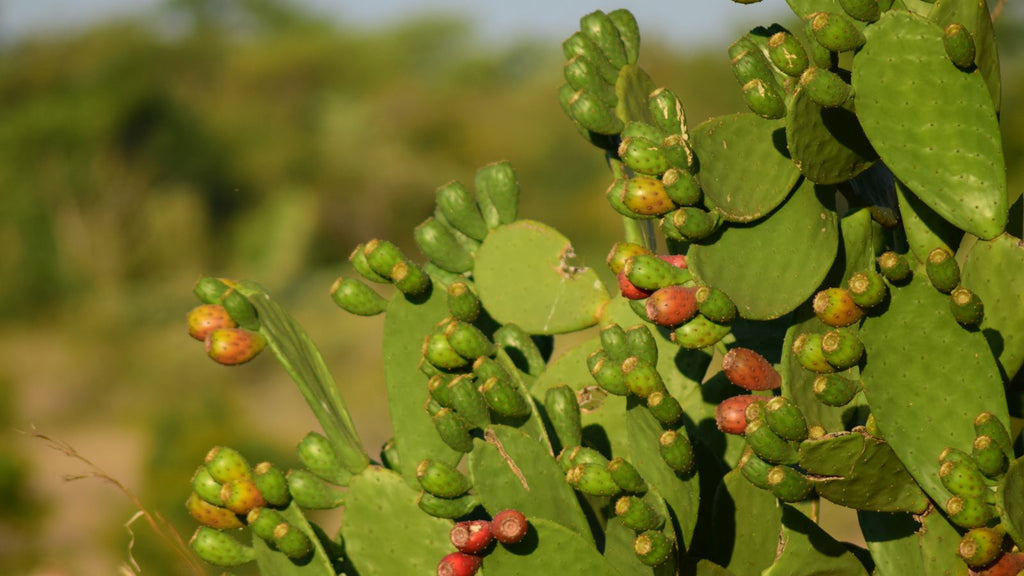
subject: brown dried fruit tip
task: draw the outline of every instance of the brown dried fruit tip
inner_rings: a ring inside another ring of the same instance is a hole
[[[453,528],[450,534],[450,539],[453,545],[461,552],[468,554],[479,554],[485,550],[494,540],[491,528],[491,522],[486,520],[473,520],[469,521],[458,522]]]
[[[716,408],[716,422],[719,429],[725,433],[737,435],[743,435],[747,426],[746,410],[749,405],[755,402],[764,402],[766,397],[753,395],[740,395],[728,398],[719,403]]]
[[[528,524],[526,518],[522,513],[516,510],[504,510],[495,515],[492,519],[491,524],[491,529],[495,538],[499,541],[505,544],[513,544],[519,542],[526,535]]]
[[[756,391],[778,389],[781,385],[781,376],[765,358],[755,351],[744,348],[733,348],[727,352],[722,361],[722,369],[728,379],[734,384],[747,390]]]
[[[480,557],[460,552],[454,552],[444,557],[440,562],[437,568],[437,576],[471,576],[476,573],[482,562]]]

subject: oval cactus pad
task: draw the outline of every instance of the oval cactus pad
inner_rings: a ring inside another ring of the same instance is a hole
[[[852,80],[856,95],[856,109],[865,133],[889,168],[917,196],[943,217],[961,229],[989,240],[1002,232],[1007,220],[1006,174],[997,116],[986,83],[980,74],[961,71],[947,57],[943,42],[943,31],[934,23],[906,12],[893,11],[885,14],[878,22],[866,29],[867,44],[855,57]]]
[[[601,309],[609,298],[607,291],[594,270],[575,263],[575,254],[569,240],[556,230],[542,223],[529,220],[520,220],[493,230],[478,250],[474,275],[480,298],[488,312],[500,323],[515,323],[531,334],[556,334],[574,331],[596,324]]]
[[[529,526],[526,537],[520,543],[509,546],[497,546],[484,560],[484,571],[489,576],[520,576],[530,574],[544,574],[557,573],[566,576],[616,576],[620,575],[592,544],[574,532],[552,521],[527,515]]]
[[[853,112],[842,107],[824,108],[812,100],[803,88],[796,91],[790,104],[786,120],[788,146],[794,162],[808,179],[820,184],[837,184],[851,179],[875,162],[877,155],[866,138]]]

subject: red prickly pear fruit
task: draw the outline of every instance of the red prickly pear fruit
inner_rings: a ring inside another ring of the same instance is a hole
[[[258,333],[240,328],[220,328],[210,333],[205,340],[206,352],[211,359],[223,365],[237,365],[245,363],[256,357],[266,345],[265,339]]]
[[[649,297],[653,292],[643,290],[635,286],[626,276],[624,270],[621,270],[617,275],[619,286],[623,297],[632,300],[640,300]]]
[[[509,509],[498,513],[491,519],[491,530],[496,540],[505,544],[513,544],[521,541],[527,532],[528,524],[524,515],[517,510]]]
[[[764,357],[755,351],[744,348],[733,348],[727,352],[723,359],[722,368],[727,378],[734,384],[744,389],[753,391],[778,389],[781,385],[781,376]]]
[[[456,523],[450,533],[450,539],[453,545],[461,552],[467,554],[479,554],[484,551],[490,546],[494,539],[491,529],[491,522],[484,520],[470,520]]]
[[[658,255],[658,258],[676,267],[676,268],[685,269],[687,268],[687,262],[686,255]]]
[[[238,326],[231,318],[227,311],[223,306],[215,304],[203,304],[192,309],[188,314],[187,318],[189,335],[196,340],[205,341],[208,335],[215,330],[222,328],[234,328]]]
[[[1003,555],[992,565],[982,570],[969,570],[970,576],[1018,576],[1021,571],[1024,571],[1024,553],[1018,552],[1011,552]]]
[[[826,324],[833,327],[843,327],[851,325],[859,321],[863,314],[862,309],[856,304],[847,290],[842,288],[828,288],[817,293],[814,298],[812,304],[814,312],[819,319]]]
[[[667,286],[657,290],[651,294],[646,303],[646,312],[649,320],[660,326],[673,327],[682,324],[693,318],[697,314],[698,308],[695,295],[698,287],[672,286]]]
[[[460,552],[454,552],[444,557],[440,562],[437,568],[437,576],[471,576],[476,573],[483,561],[480,557]]]
[[[747,425],[746,411],[748,406],[756,402],[765,402],[765,397],[754,395],[740,395],[728,398],[719,403],[716,408],[716,423],[720,431],[730,434],[739,435],[743,435]]]

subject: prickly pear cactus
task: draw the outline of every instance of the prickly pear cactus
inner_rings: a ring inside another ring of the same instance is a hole
[[[393,242],[374,238],[354,248],[349,259],[354,273],[335,282],[330,295],[343,310],[358,315],[386,314],[383,343],[386,385],[395,435],[375,459],[366,453],[330,373],[303,328],[256,283],[204,277],[194,287],[201,304],[189,315],[189,330],[222,365],[240,365],[268,348],[292,377],[322,428],[297,442],[300,467],[286,471],[269,461],[253,465],[230,447],[213,448],[194,473],[187,508],[200,525],[190,545],[206,561],[225,568],[255,562],[263,574],[324,576],[342,574],[517,575],[557,571],[580,575],[1015,574],[1024,564],[1024,465],[1019,442],[1019,372],[1024,361],[1024,244],[1011,212],[999,130],[999,70],[989,13],[980,0],[790,0],[803,26],[791,32],[778,24],[752,29],[722,53],[750,110],[705,120],[690,129],[681,100],[639,67],[640,26],[627,10],[588,13],[563,43],[565,82],[557,96],[572,125],[608,160],[608,207],[622,216],[622,233],[609,232],[608,265],[618,284],[606,287],[565,236],[544,223],[518,218],[519,181],[509,161],[483,166],[469,186],[454,181],[436,189],[436,208],[412,234],[425,260],[403,253]],[[856,511],[866,548],[838,541],[816,523],[820,498]],[[340,532],[328,535],[305,512],[344,508]],[[556,335],[583,331],[579,344],[552,358]],[[371,284],[394,284],[393,297],[384,299]]]

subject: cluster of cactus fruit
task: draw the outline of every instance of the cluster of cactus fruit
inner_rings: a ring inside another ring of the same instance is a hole
[[[236,451],[216,447],[194,476],[188,510],[201,524],[191,545],[202,558],[225,567],[255,561],[263,574],[437,574],[451,576],[564,572],[591,576],[696,575],[1016,575],[1024,566],[1024,466],[1019,441],[1020,369],[1024,361],[1024,256],[1017,196],[1008,193],[998,124],[999,70],[989,11],[980,0],[788,0],[806,27],[797,36],[778,24],[753,29],[728,49],[731,64],[750,111],[708,120],[689,130],[680,100],[638,67],[640,29],[629,11],[592,12],[566,41],[561,105],[581,135],[604,152],[613,176],[605,196],[625,229],[606,261],[619,283],[611,295],[594,270],[579,263],[569,240],[545,224],[518,218],[519,181],[508,161],[481,167],[471,188],[455,181],[436,189],[436,210],[413,233],[426,262],[418,265],[393,243],[375,238],[351,253],[353,276],[338,278],[329,292],[340,308],[360,316],[384,315],[383,357],[394,435],[374,461],[364,450],[332,376],[306,333],[257,283],[202,277],[194,291],[203,303],[189,315],[189,328],[217,362],[237,365],[269,347],[298,386],[325,433],[310,433],[298,446],[302,467],[286,473],[266,462],[251,468]],[[821,498],[855,511],[864,546],[838,541],[817,524]],[[342,529],[332,537],[304,516],[305,510],[343,507]],[[555,354],[555,336],[585,331],[590,335]],[[252,546],[230,535],[248,525]],[[393,285],[384,297],[366,282]]]

